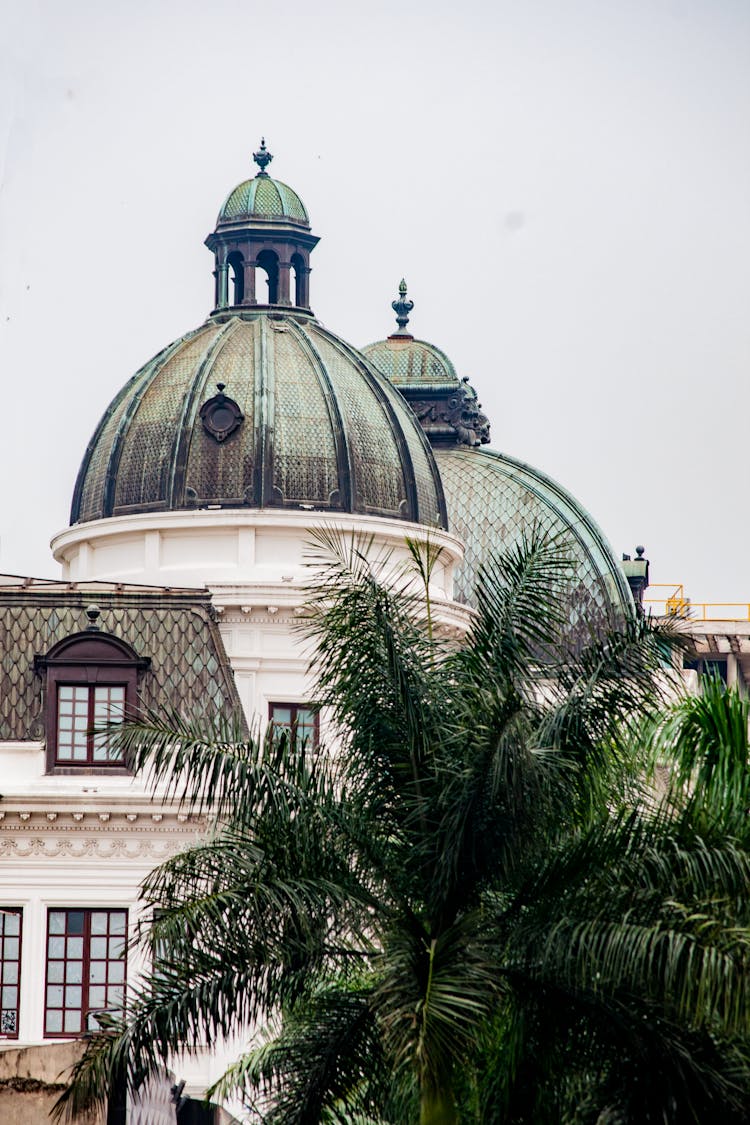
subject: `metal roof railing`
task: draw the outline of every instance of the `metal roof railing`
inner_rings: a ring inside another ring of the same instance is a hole
[[[684,584],[655,583],[649,585],[648,590],[661,589],[667,591],[662,597],[644,597],[644,605],[656,615],[696,621],[743,621],[750,622],[750,602],[695,602],[685,596]]]

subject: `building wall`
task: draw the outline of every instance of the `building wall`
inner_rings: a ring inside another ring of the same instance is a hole
[[[4,1125],[50,1125],[50,1111],[64,1088],[64,1078],[81,1055],[84,1045],[78,1040],[18,1048],[13,1047],[0,1049],[0,1122]],[[105,1125],[106,1115],[96,1113],[78,1119],[77,1125]]]

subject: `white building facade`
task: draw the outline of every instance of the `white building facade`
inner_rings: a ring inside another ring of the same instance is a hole
[[[406,539],[429,540],[443,548],[430,591],[444,628],[460,632],[469,625],[474,577],[487,553],[511,544],[534,526],[567,533],[576,567],[569,598],[572,632],[591,612],[618,615],[633,610],[627,582],[595,523],[566,491],[527,465],[488,449],[489,426],[472,389],[438,348],[410,336],[405,284],[394,304],[398,331],[360,352],[323,327],[310,309],[309,257],[317,242],[298,194],[266,172],[271,157],[263,144],[255,157],[260,171],[231,192],[206,243],[214,257],[215,307],[203,324],[163,349],[137,373],[109,405],[86,451],[74,492],[70,525],[51,541],[61,580],[0,579],[0,947],[2,979],[0,1046],[15,1053],[76,1040],[96,1024],[97,1012],[118,1009],[139,965],[137,953],[124,947],[140,916],[138,886],[154,865],[200,838],[202,820],[151,793],[90,729],[125,705],[243,714],[245,723],[292,725],[318,739],[313,682],[299,626],[307,594],[311,537],[322,527],[362,538],[396,565],[407,557]],[[205,1055],[185,1065],[189,1091],[197,1094],[219,1074],[219,1061]],[[110,1121],[139,1120],[133,1106],[111,1108]]]

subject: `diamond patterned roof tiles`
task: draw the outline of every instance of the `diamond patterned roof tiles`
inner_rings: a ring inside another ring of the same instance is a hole
[[[413,386],[460,382],[454,367],[447,355],[434,345],[422,340],[406,337],[396,336],[364,346],[362,352],[395,386],[404,385]]]
[[[435,454],[442,478],[451,529],[465,544],[464,560],[455,577],[455,597],[471,605],[479,567],[490,554],[519,542],[522,535],[534,528],[561,535],[571,551],[575,572],[569,593],[571,632],[575,632],[585,617],[629,613],[632,609],[632,600],[624,577],[603,535],[591,517],[569,493],[543,474],[520,461],[487,449],[436,449]]]
[[[101,611],[100,628],[127,642],[142,657],[150,657],[151,663],[140,684],[141,703],[150,707],[168,705],[192,711],[199,705],[239,715],[243,714],[233,675],[207,597],[191,594],[141,592],[114,593],[97,588],[94,596]],[[52,583],[50,588],[0,588],[0,740],[40,739],[44,736],[42,681],[34,672],[34,655],[44,655],[55,643],[86,628],[85,608],[92,602],[92,589],[64,590]]]
[[[108,409],[86,452],[74,493],[71,524],[144,511],[177,510],[216,504],[226,507],[313,507],[320,510],[367,513],[445,527],[445,511],[438,471],[425,435],[397,392],[357,351],[311,319],[255,313],[210,321],[168,347],[134,376]],[[199,407],[214,396],[219,381],[245,417],[237,429],[220,443],[205,430]]]
[[[254,178],[244,181],[232,190],[222,206],[217,221],[217,226],[255,218],[264,220],[275,219],[284,219],[309,226],[309,218],[305,207],[298,195],[291,187],[266,175],[258,175]]]

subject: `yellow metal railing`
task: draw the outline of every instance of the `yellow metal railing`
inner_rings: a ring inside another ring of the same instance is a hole
[[[750,602],[695,602],[685,596],[683,584],[654,583],[649,585],[648,590],[663,589],[668,592],[662,597],[644,597],[644,604],[656,615],[699,621],[750,621]]]

